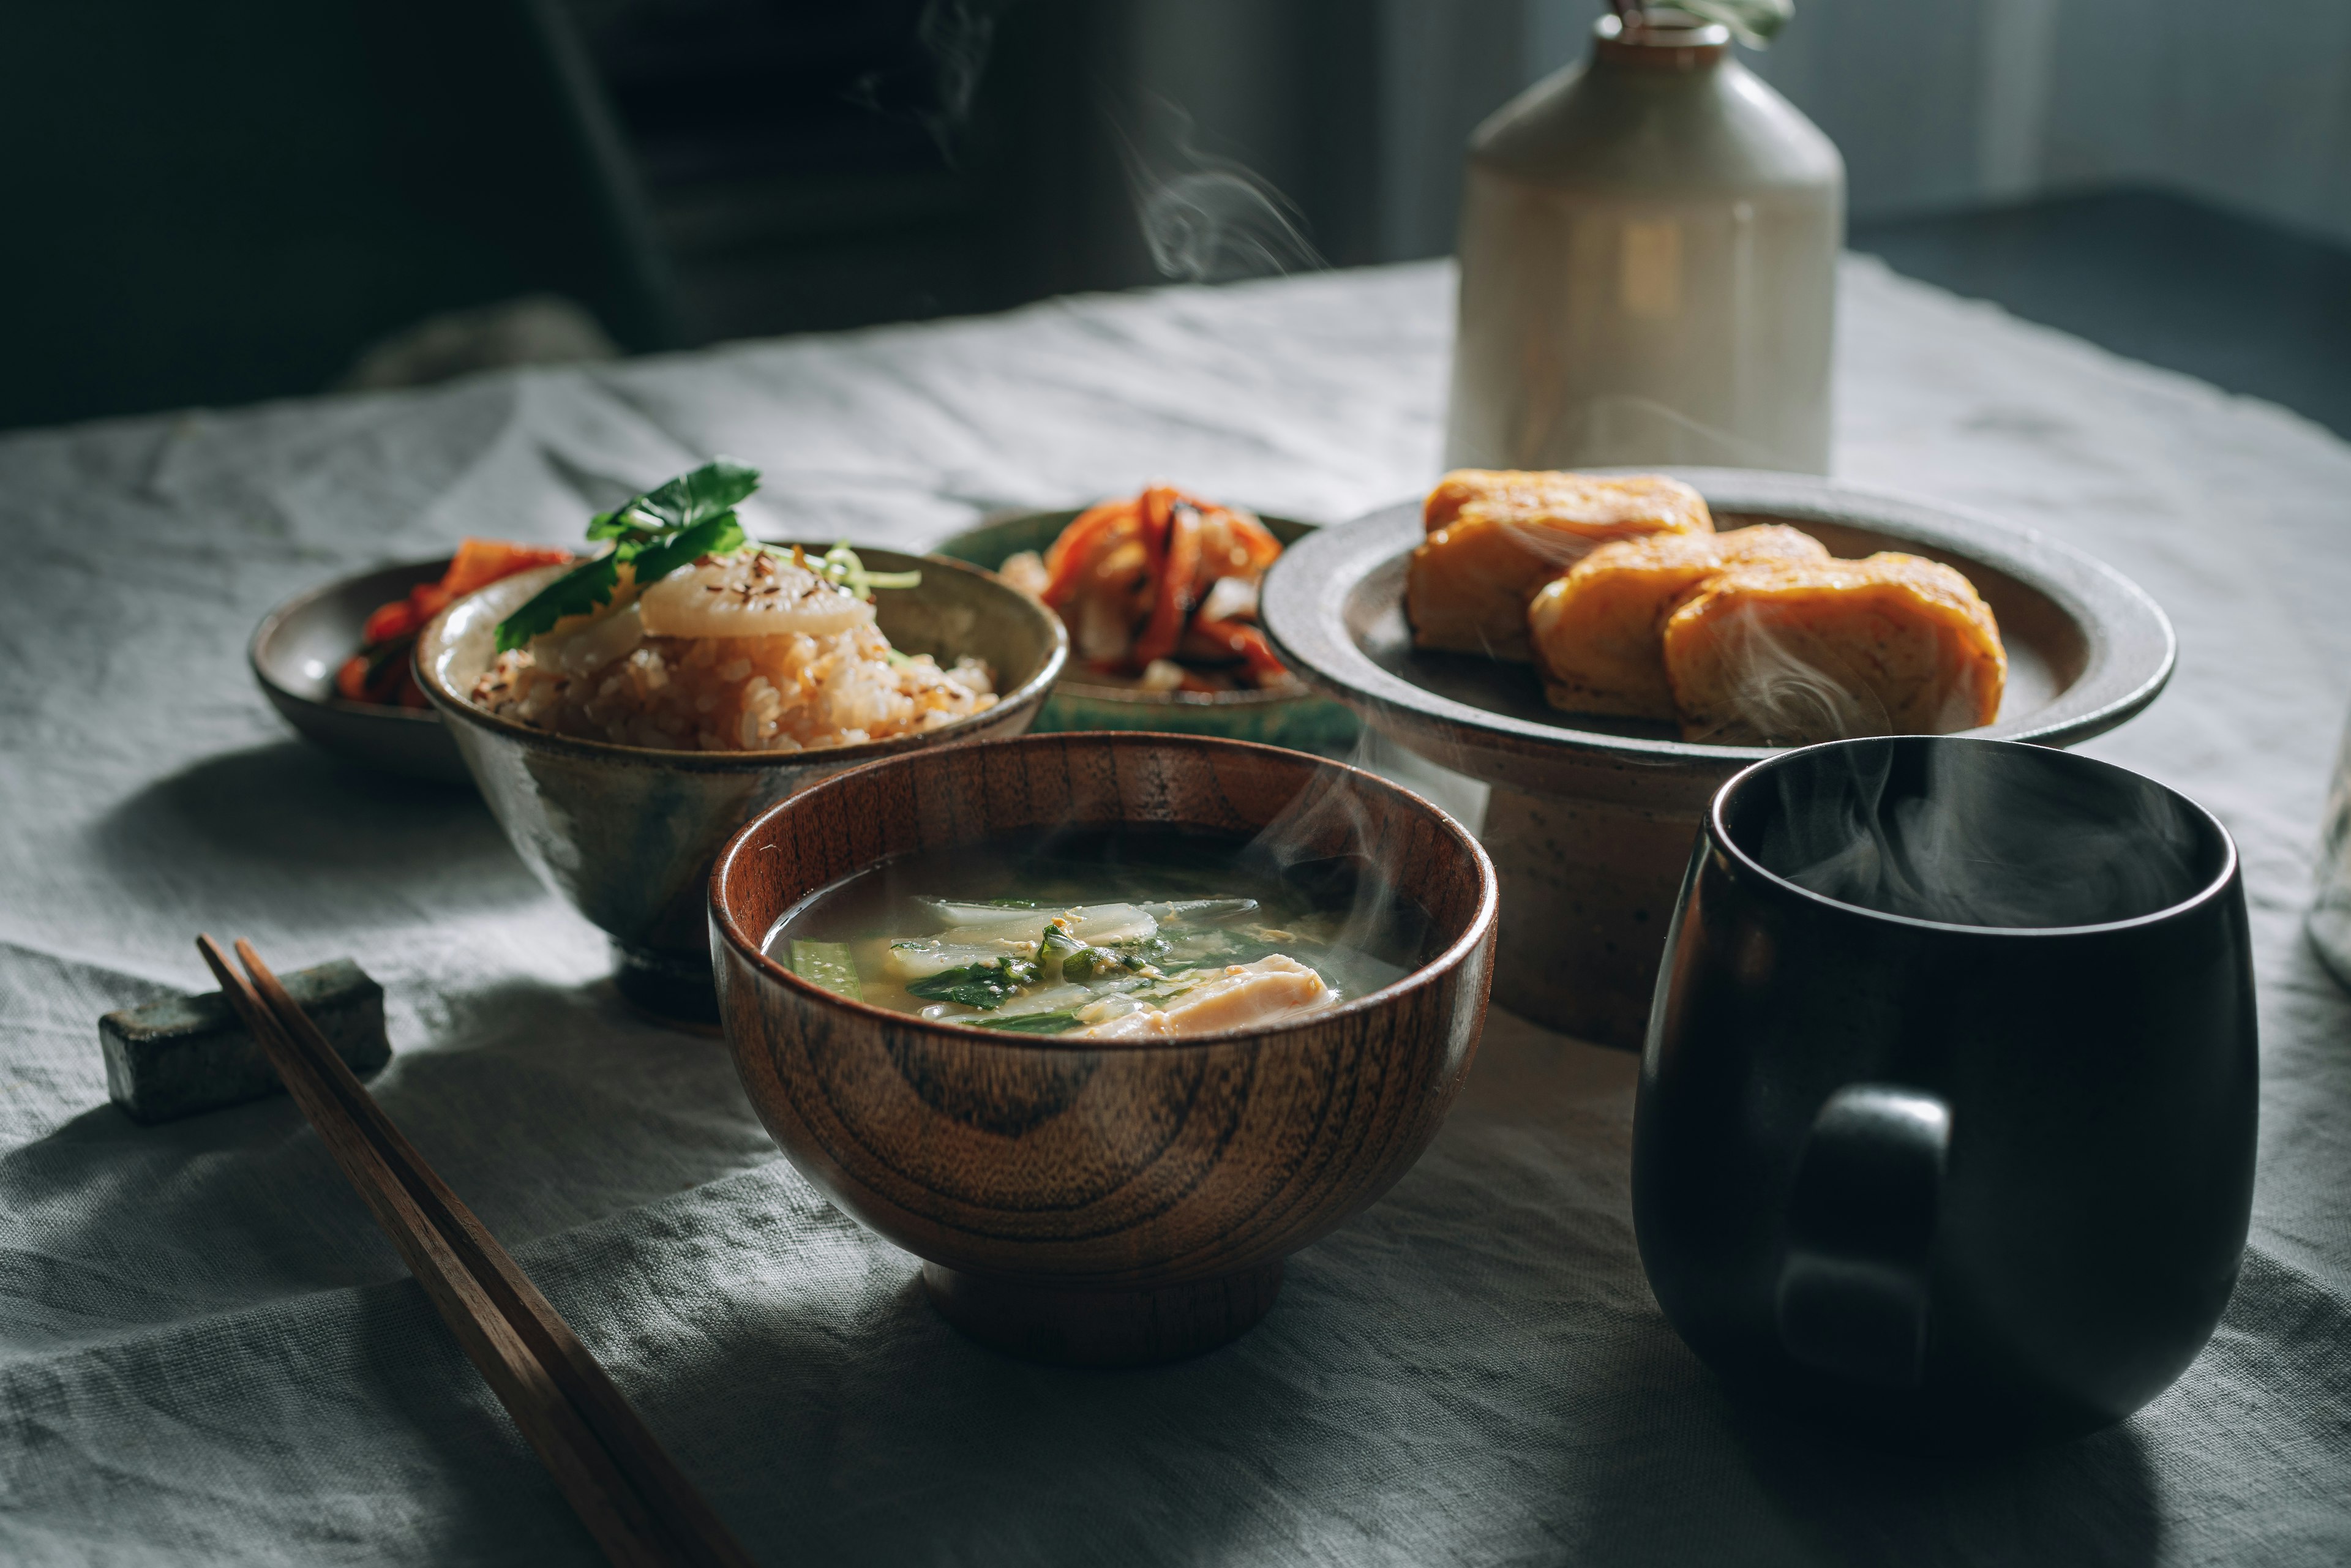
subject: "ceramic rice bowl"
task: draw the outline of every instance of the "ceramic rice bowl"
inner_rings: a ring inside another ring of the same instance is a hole
[[[467,695],[494,659],[496,625],[566,569],[553,566],[502,580],[449,607],[419,638],[419,682],[444,719],[466,766],[519,856],[546,884],[613,939],[618,988],[632,1003],[664,1019],[707,1028],[716,1020],[705,928],[705,887],[713,857],[734,831],[760,810],[824,778],[879,758],[1022,733],[1031,722],[1066,660],[1067,638],[1056,617],[985,573],[957,562],[866,549],[860,555],[874,571],[920,570],[921,585],[878,595],[878,622],[896,648],[951,664],[957,654],[976,654],[993,669],[999,700],[983,712],[925,731],[863,744],[785,753],[660,750],[559,735],[484,711]]]

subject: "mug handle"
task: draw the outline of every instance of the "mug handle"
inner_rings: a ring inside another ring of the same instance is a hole
[[[1777,1288],[1776,1318],[1782,1345],[1800,1364],[1851,1381],[1893,1390],[1914,1389],[1922,1382],[1928,1312],[1928,1266],[1949,1146],[1951,1114],[1946,1102],[1923,1091],[1885,1084],[1854,1084],[1833,1092],[1814,1120],[1799,1157],[1788,1208],[1788,1250]]]

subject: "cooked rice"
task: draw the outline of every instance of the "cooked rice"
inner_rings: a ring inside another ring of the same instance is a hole
[[[753,637],[644,637],[625,656],[575,676],[540,666],[528,649],[503,653],[475,686],[473,700],[496,715],[564,735],[653,748],[779,752],[860,744],[933,728],[995,706],[992,678],[986,665],[967,656],[944,670],[929,655],[893,655],[884,634],[869,622],[822,639],[801,634]]]

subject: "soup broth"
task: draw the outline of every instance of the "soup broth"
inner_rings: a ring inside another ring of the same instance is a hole
[[[1361,857],[1290,860],[1255,841],[1188,832],[1069,831],[905,856],[814,894],[783,915],[764,944],[768,956],[807,980],[876,1006],[1008,1033],[1104,1039],[1181,1036],[1279,1022],[1327,1009],[1399,979],[1430,957],[1430,921]]]

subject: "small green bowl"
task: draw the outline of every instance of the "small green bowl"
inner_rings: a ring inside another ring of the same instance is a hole
[[[1216,736],[1343,758],[1352,751],[1362,731],[1356,715],[1343,705],[1305,692],[1150,693],[1088,682],[1073,664],[1058,681],[1031,727],[1032,733],[1127,730]],[[1043,551],[1079,514],[1075,509],[1012,514],[956,535],[935,547],[935,553],[993,571],[1008,558],[1023,550]],[[1314,525],[1259,514],[1259,519],[1286,548],[1314,529]]]

